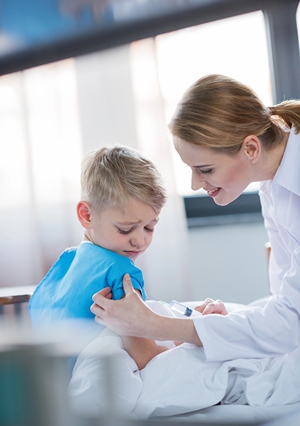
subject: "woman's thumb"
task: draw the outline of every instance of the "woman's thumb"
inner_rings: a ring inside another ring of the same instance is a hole
[[[132,285],[130,277],[131,276],[127,273],[126,273],[123,278],[123,286],[125,293],[126,294],[132,291],[133,288]]]

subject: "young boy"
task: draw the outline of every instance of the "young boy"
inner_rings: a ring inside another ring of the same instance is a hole
[[[30,313],[33,325],[53,321],[76,318],[95,319],[90,310],[93,294],[105,287],[110,286],[113,299],[121,299],[124,295],[122,280],[125,273],[130,275],[133,285],[140,293],[142,298],[146,299],[143,276],[141,270],[135,266],[134,262],[151,244],[155,226],[159,219],[160,212],[166,200],[165,190],[162,184],[161,177],[153,163],[136,151],[122,146],[109,148],[103,148],[89,154],[83,161],[81,177],[81,200],[77,205],[77,217],[84,229],[83,240],[79,246],[66,249],[38,286],[32,296],[29,305]],[[155,355],[167,349],[148,339],[128,337],[123,337],[123,343],[125,348],[141,370]]]

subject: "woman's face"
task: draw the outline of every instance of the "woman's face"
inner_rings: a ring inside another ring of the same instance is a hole
[[[219,153],[209,148],[192,144],[184,141],[175,136],[173,138],[174,146],[182,161],[190,167],[192,172],[191,187],[195,192],[202,188],[206,191],[209,196],[213,198],[216,204],[223,206],[228,204],[238,197],[252,181],[252,174],[253,172],[251,162],[243,148],[235,155],[230,155],[223,153]]]

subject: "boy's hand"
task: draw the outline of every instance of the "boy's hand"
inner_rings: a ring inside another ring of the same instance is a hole
[[[207,298],[202,304],[194,308],[196,310],[204,315],[213,314],[227,315],[228,313],[223,302],[219,299],[215,301],[209,298]]]

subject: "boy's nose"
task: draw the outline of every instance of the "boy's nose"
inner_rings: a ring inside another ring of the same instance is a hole
[[[144,237],[143,232],[136,232],[132,237],[130,241],[132,246],[143,246],[145,240]]]

